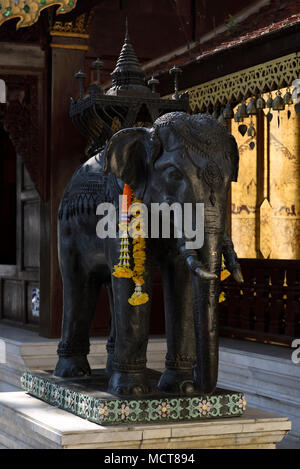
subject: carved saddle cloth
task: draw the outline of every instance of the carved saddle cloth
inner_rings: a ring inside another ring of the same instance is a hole
[[[91,158],[85,163],[75,172],[64,193],[59,209],[59,219],[67,219],[84,214],[96,214],[96,209],[99,204],[105,202],[111,202],[117,199],[115,191],[120,192],[119,188],[117,188],[115,179],[112,174],[106,175],[104,169],[102,153],[100,153]]]

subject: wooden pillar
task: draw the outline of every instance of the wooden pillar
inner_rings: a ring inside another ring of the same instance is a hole
[[[88,48],[87,43],[88,35],[61,31],[52,31],[51,53],[51,96],[50,139],[49,160],[50,186],[49,202],[43,204],[41,218],[42,243],[41,250],[41,307],[44,313],[40,325],[40,335],[47,337],[59,337],[61,329],[62,309],[62,282],[58,264],[57,243],[57,217],[59,204],[65,188],[73,173],[82,162],[84,158],[85,141],[75,129],[69,116],[70,96],[77,97],[79,93],[79,85],[73,76],[76,72],[84,67],[85,54]]]

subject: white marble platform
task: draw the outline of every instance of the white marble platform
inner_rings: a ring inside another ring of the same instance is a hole
[[[248,403],[252,407],[272,412],[289,418],[292,422],[292,429],[283,442],[284,447],[288,447],[300,449],[300,364],[294,364],[291,359],[293,349],[289,348],[234,339],[221,338],[219,354],[219,375],[218,386],[225,389],[232,389],[244,392]],[[53,369],[57,360],[56,352],[59,339],[48,339],[40,337],[36,333],[4,325],[0,323],[0,392],[20,390],[20,378],[25,370],[42,369]],[[148,354],[148,367],[159,371],[163,371],[166,351],[166,343],[164,337],[157,337],[149,339]],[[106,338],[92,338],[89,359],[92,369],[104,367],[106,360]]]
[[[129,425],[102,427],[69,413],[51,406],[23,392],[0,393],[0,445],[7,448],[22,449],[93,449],[107,448],[122,449],[185,449],[189,448],[198,449],[204,448],[217,449],[274,449],[277,443],[282,440],[291,427],[291,423],[287,418],[250,408],[241,417],[210,420],[190,423],[162,423],[154,425]]]

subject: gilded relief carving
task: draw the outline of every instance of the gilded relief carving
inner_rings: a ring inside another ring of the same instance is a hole
[[[256,258],[255,241],[255,217],[241,218],[236,218],[232,217],[232,238],[237,254],[239,258]]]
[[[37,22],[42,10],[49,8],[53,6],[58,6],[56,14],[63,14],[68,13],[76,7],[77,0],[16,0],[2,0],[1,3],[0,22],[0,26],[6,21],[17,17],[19,20],[16,26],[16,30],[22,27],[28,27]]]
[[[245,132],[243,137],[239,130],[239,123],[232,122],[232,133],[236,138],[240,154],[240,166],[238,183],[232,184],[232,237],[239,257],[255,258],[261,255],[265,258],[278,259],[300,259],[300,157],[299,153],[300,131],[300,116],[295,113],[294,108],[291,106],[280,112],[265,110],[264,127],[255,138],[249,138]],[[264,171],[264,177],[259,179],[263,187],[258,187],[257,178],[257,167],[259,158],[263,160],[258,170]],[[258,142],[262,143],[260,139],[264,139],[264,155],[257,155]],[[250,119],[244,119],[244,123],[249,129]],[[251,141],[255,144],[253,151],[249,145]],[[276,92],[272,92],[273,98]],[[282,90],[283,95],[286,90]]]
[[[260,207],[260,215],[259,244],[259,248],[261,253],[266,260],[271,255],[272,247],[272,208],[269,201],[265,198]]]
[[[91,19],[93,15],[93,9],[90,13],[88,12],[84,13],[70,21],[66,22],[62,21],[56,21],[51,25],[50,30],[50,34],[53,36],[63,36],[87,38],[89,37],[89,30]]]
[[[293,106],[279,113],[273,112],[273,118],[269,124],[270,140],[270,203],[272,207],[272,235],[273,243],[270,257],[274,259],[300,259],[300,192],[299,188],[300,184],[300,161],[299,157],[300,117],[295,112]]]
[[[232,133],[236,139],[239,150],[240,159],[239,166],[239,175],[237,183],[232,184],[232,237],[238,256],[242,258],[247,257],[256,257],[255,241],[256,219],[257,178],[257,151],[256,138],[249,137],[246,132],[243,136],[239,129],[240,124],[232,121]],[[244,120],[243,125],[250,126],[250,118]],[[256,143],[252,151],[249,145],[252,142]]]

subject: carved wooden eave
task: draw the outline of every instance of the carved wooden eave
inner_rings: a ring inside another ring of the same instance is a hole
[[[235,104],[253,95],[270,91],[284,87],[291,86],[294,79],[299,78],[300,72],[300,53],[296,52],[256,66],[241,70],[235,73],[227,75],[217,79],[180,91],[189,93],[190,106],[193,112],[204,111],[214,106],[224,105],[228,102]]]
[[[17,154],[21,156],[24,163],[42,199],[46,199],[45,179],[44,168],[44,159],[42,156],[44,151],[43,134],[43,129],[39,123],[41,120],[41,112],[38,97],[38,77],[31,75],[5,75],[1,74],[8,86],[8,91],[7,102],[2,117],[4,128],[8,132]]]
[[[14,18],[18,18],[19,20],[16,26],[17,29],[30,26],[37,22],[42,11],[53,6],[59,6],[55,14],[66,14],[73,10],[76,6],[78,0],[0,0],[0,27],[5,22]]]

